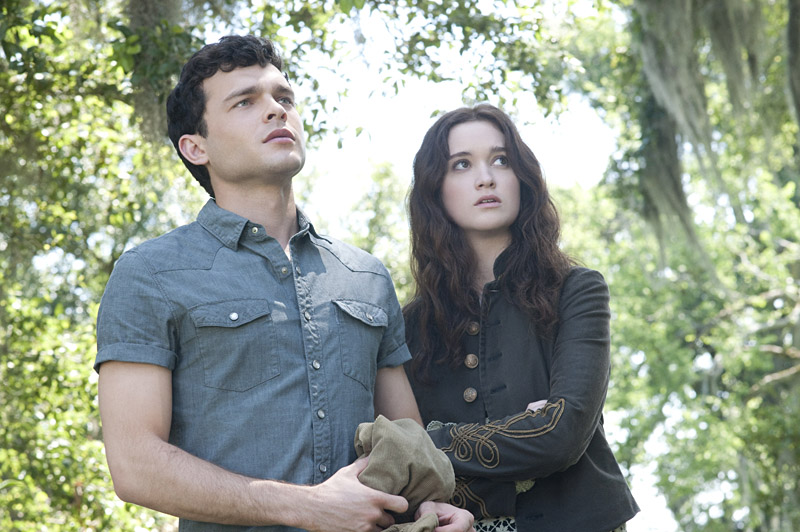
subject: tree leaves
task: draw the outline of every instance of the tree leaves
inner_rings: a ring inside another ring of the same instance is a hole
[[[684,10],[649,0],[602,2],[590,9],[582,2],[468,2],[341,0],[243,3],[238,0],[122,3],[8,0],[0,4],[0,195],[0,478],[0,529],[157,529],[173,520],[116,500],[106,472],[94,396],[94,314],[112,264],[126,248],[191,218],[204,199],[164,138],[163,100],[184,60],[210,34],[255,31],[279,42],[292,80],[308,92],[306,132],[312,137],[328,134],[337,91],[357,82],[341,61],[368,58],[386,81],[376,92],[398,91],[410,76],[459,82],[466,101],[494,99],[526,120],[531,110],[514,108],[521,93],[531,93],[545,113],[562,110],[567,92],[583,94],[619,134],[619,146],[601,188],[559,192],[566,249],[607,276],[612,292],[614,359],[608,402],[620,415],[619,460],[632,472],[638,463],[656,462],[659,485],[684,530],[799,529],[798,387],[800,340],[800,211],[797,91],[797,2],[681,2]],[[359,212],[350,214],[352,241],[377,253],[391,269],[402,300],[409,294],[401,186],[388,168],[379,168]],[[368,21],[381,27],[386,50],[375,50],[360,25]],[[473,69],[451,69],[453,56],[470,58]],[[654,453],[647,441],[661,433],[667,445]]]

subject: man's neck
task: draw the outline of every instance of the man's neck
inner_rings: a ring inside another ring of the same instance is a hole
[[[217,206],[235,213],[253,222],[263,226],[268,234],[277,240],[288,255],[288,243],[290,238],[299,231],[292,185],[283,186],[277,186],[253,188],[247,190],[231,189],[215,190]]]

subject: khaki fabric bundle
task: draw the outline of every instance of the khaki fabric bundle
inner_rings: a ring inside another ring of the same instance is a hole
[[[396,517],[398,521],[411,520],[418,506],[426,501],[448,501],[455,490],[455,479],[452,466],[447,456],[434,445],[423,428],[411,419],[390,420],[379,415],[375,422],[359,424],[353,441],[358,458],[369,455],[369,463],[359,476],[359,480],[365,485],[383,492],[402,496],[409,501],[409,512]],[[423,515],[418,521],[393,525],[385,532],[432,532],[438,525],[438,518],[433,513]]]

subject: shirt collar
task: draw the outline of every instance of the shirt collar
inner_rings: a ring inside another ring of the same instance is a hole
[[[213,198],[208,200],[198,215],[197,219],[198,223],[218,239],[222,244],[231,249],[236,250],[243,233],[250,220],[218,206]],[[296,236],[302,236],[308,233],[317,238],[323,238],[318,235],[313,225],[303,211],[298,208],[297,213],[298,225],[300,229]]]

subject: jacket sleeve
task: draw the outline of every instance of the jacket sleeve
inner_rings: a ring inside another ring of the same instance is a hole
[[[461,423],[429,431],[430,438],[451,458],[456,476],[489,478],[498,481],[535,480],[569,468],[584,454],[600,423],[607,390],[610,369],[609,338],[610,311],[608,286],[599,272],[578,268],[566,281],[559,304],[560,322],[552,341],[553,354],[550,371],[550,392],[546,406],[537,412],[525,411],[483,424]]]

